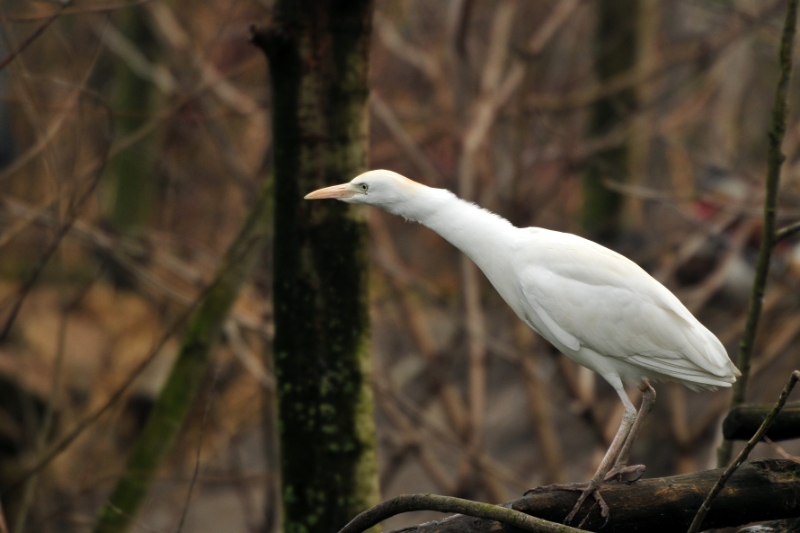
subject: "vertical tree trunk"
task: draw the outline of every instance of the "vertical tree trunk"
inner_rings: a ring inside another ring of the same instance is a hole
[[[582,217],[583,226],[591,236],[603,240],[613,239],[620,230],[622,203],[621,195],[604,187],[603,180],[625,181],[628,164],[628,147],[622,146],[598,153],[590,162],[584,180],[584,203]],[[595,70],[599,82],[603,83],[624,72],[631,70],[635,65],[637,36],[636,29],[639,0],[600,0],[597,5],[598,17],[595,41]],[[632,111],[635,105],[635,94],[632,88],[596,101],[592,109],[590,136],[601,136],[622,125],[626,116]]]
[[[143,503],[154,477],[177,436],[206,372],[210,356],[219,336],[221,329],[242,286],[251,273],[269,236],[270,188],[266,182],[241,231],[226,252],[218,269],[214,282],[202,296],[188,325],[176,361],[164,386],[160,392],[141,434],[137,438],[127,459],[125,468],[107,502],[100,511],[93,533],[120,533],[127,530]]]
[[[304,202],[302,196],[313,189],[350,180],[367,168],[367,76],[373,0],[277,0],[273,27],[255,34],[253,41],[267,53],[272,78],[275,184],[274,306],[276,331],[273,352],[278,385],[284,532],[335,532],[359,512],[377,502],[378,493],[368,336],[366,229],[360,209],[337,202]]]
[[[110,208],[109,218],[115,229],[124,232],[129,231],[146,222],[152,212],[155,195],[155,182],[152,176],[152,151],[140,144],[123,151],[110,160],[107,169],[107,183]],[[154,97],[151,83],[134,74],[125,62],[117,61],[114,67],[115,77],[113,100],[117,116],[115,120],[115,133],[118,138],[122,138],[141,127],[150,115]],[[123,30],[138,49],[150,50],[154,49],[154,42],[147,26],[142,8],[138,7],[124,11]]]

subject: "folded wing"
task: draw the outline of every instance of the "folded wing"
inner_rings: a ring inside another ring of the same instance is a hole
[[[624,359],[629,363],[678,380],[718,386],[732,383],[739,374],[719,340],[698,321],[673,294],[632,261],[592,242],[573,235],[539,230],[531,233],[529,242],[520,247],[518,258],[518,275],[528,314],[537,316],[555,338],[572,350],[584,346],[604,356]]]

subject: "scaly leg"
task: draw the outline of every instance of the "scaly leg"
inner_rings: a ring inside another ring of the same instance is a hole
[[[619,455],[612,469],[606,474],[605,481],[615,481],[622,482],[625,475],[634,474],[634,478],[628,481],[629,483],[639,480],[644,473],[646,468],[644,464],[634,465],[628,465],[629,454],[633,444],[640,431],[645,419],[652,409],[656,398],[656,392],[647,379],[643,379],[639,386],[643,394],[641,405],[631,430]]]
[[[580,491],[581,495],[572,510],[563,522],[569,524],[573,519],[587,498],[591,495],[601,507],[601,515],[608,520],[609,508],[599,493],[599,489],[620,454],[637,417],[637,411],[626,394],[619,377],[614,376],[610,379],[604,376],[615,389],[623,403],[625,411],[619,428],[596,472],[588,483],[577,483],[562,485],[554,485],[539,487],[529,490],[524,494],[547,492],[558,490]]]

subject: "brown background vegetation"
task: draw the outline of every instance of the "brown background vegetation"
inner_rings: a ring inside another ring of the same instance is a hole
[[[151,351],[211,276],[268,172],[270,103],[264,58],[248,41],[250,23],[269,23],[270,2],[249,0],[118,2],[31,3],[11,0],[0,4],[0,46],[7,55],[55,16],[39,37],[0,72],[0,321],[7,322],[17,301],[23,305],[0,349],[0,485],[9,483],[45,446],[106,401]],[[623,196],[621,231],[606,243],[632,258],[669,287],[722,340],[735,360],[758,245],[768,125],[776,75],[783,1],[639,0],[636,66],[600,83],[593,69],[598,0],[466,1],[383,0],[377,3],[371,59],[371,168],[389,168],[430,185],[451,189],[516,223],[591,235],[593,230],[582,223],[585,171],[603,151],[626,146],[629,180],[605,185]],[[609,386],[556,351],[521,324],[484,278],[441,238],[419,226],[375,210],[365,212],[370,227],[372,343],[382,496],[428,491],[496,502],[512,499],[532,485],[588,479],[617,428],[623,408]],[[188,504],[185,531],[256,531],[277,522],[276,456],[269,398],[274,385],[267,356],[271,339],[270,252],[237,302],[203,390],[135,528],[144,531],[175,531]],[[13,519],[25,509],[28,531],[83,531],[105,499],[178,349],[175,334],[123,401],[89,428],[39,477],[29,504],[17,491],[3,501]],[[695,393],[673,384],[660,384],[655,409],[634,449],[634,460],[647,463],[649,478],[713,467],[729,392]],[[764,307],[748,401],[773,401],[798,359],[800,247],[796,238],[777,247]],[[792,111],[787,130],[778,226],[800,217],[800,122]],[[611,131],[589,136],[592,105],[600,98],[632,90],[637,103]],[[59,243],[32,289],[19,293],[53,243]],[[385,524],[396,528],[434,515],[408,515]],[[776,456],[776,451],[760,444],[754,456]],[[197,485],[188,501],[187,494],[197,464]],[[791,91],[790,110],[799,107],[795,90]]]

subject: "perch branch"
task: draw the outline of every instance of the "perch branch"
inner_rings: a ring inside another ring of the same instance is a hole
[[[697,533],[706,515],[710,509],[712,503],[730,478],[746,459],[757,443],[760,442],[784,405],[788,396],[791,392],[800,377],[800,371],[796,370],[792,373],[777,402],[756,433],[747,443],[735,460],[723,473],[707,496],[697,513],[687,533]]]
[[[792,224],[777,231],[775,235],[775,243],[779,242],[784,239],[788,238],[800,232],[800,222],[795,222],[797,223]]]
[[[712,488],[722,474],[723,468],[668,477],[641,480],[633,484],[613,484],[602,487],[602,495],[612,510],[607,526],[601,530],[605,520],[597,509],[593,510],[583,528],[588,531],[612,531],[616,533],[672,533],[686,530],[692,521],[698,504]],[[800,464],[789,460],[765,459],[746,463],[733,474],[716,500],[704,523],[704,527],[718,528],[743,525],[756,521],[790,518],[798,514],[797,501],[800,501]],[[578,495],[565,490],[527,496],[502,505],[524,513],[552,521],[560,521],[573,507]],[[520,529],[490,520],[480,520],[467,516],[453,516],[445,519],[402,529],[402,533],[517,533]]]
[[[479,518],[503,523],[526,531],[546,533],[579,533],[581,530],[537,518],[507,507],[446,496],[431,494],[412,494],[398,496],[364,511],[347,524],[339,533],[360,533],[395,515],[407,512],[425,510],[459,514],[474,518]]]
[[[750,371],[751,361],[768,275],[772,249],[777,241],[776,226],[777,198],[781,166],[785,158],[781,148],[786,128],[787,104],[788,88],[792,70],[792,55],[797,16],[798,0],[789,0],[782,34],[779,57],[780,73],[772,115],[772,122],[769,134],[768,168],[766,178],[762,236],[744,332],[741,339],[737,365],[742,374],[733,387],[731,402],[731,408],[741,405],[745,399]],[[732,453],[732,442],[725,439],[718,449],[718,467],[729,464]]]

